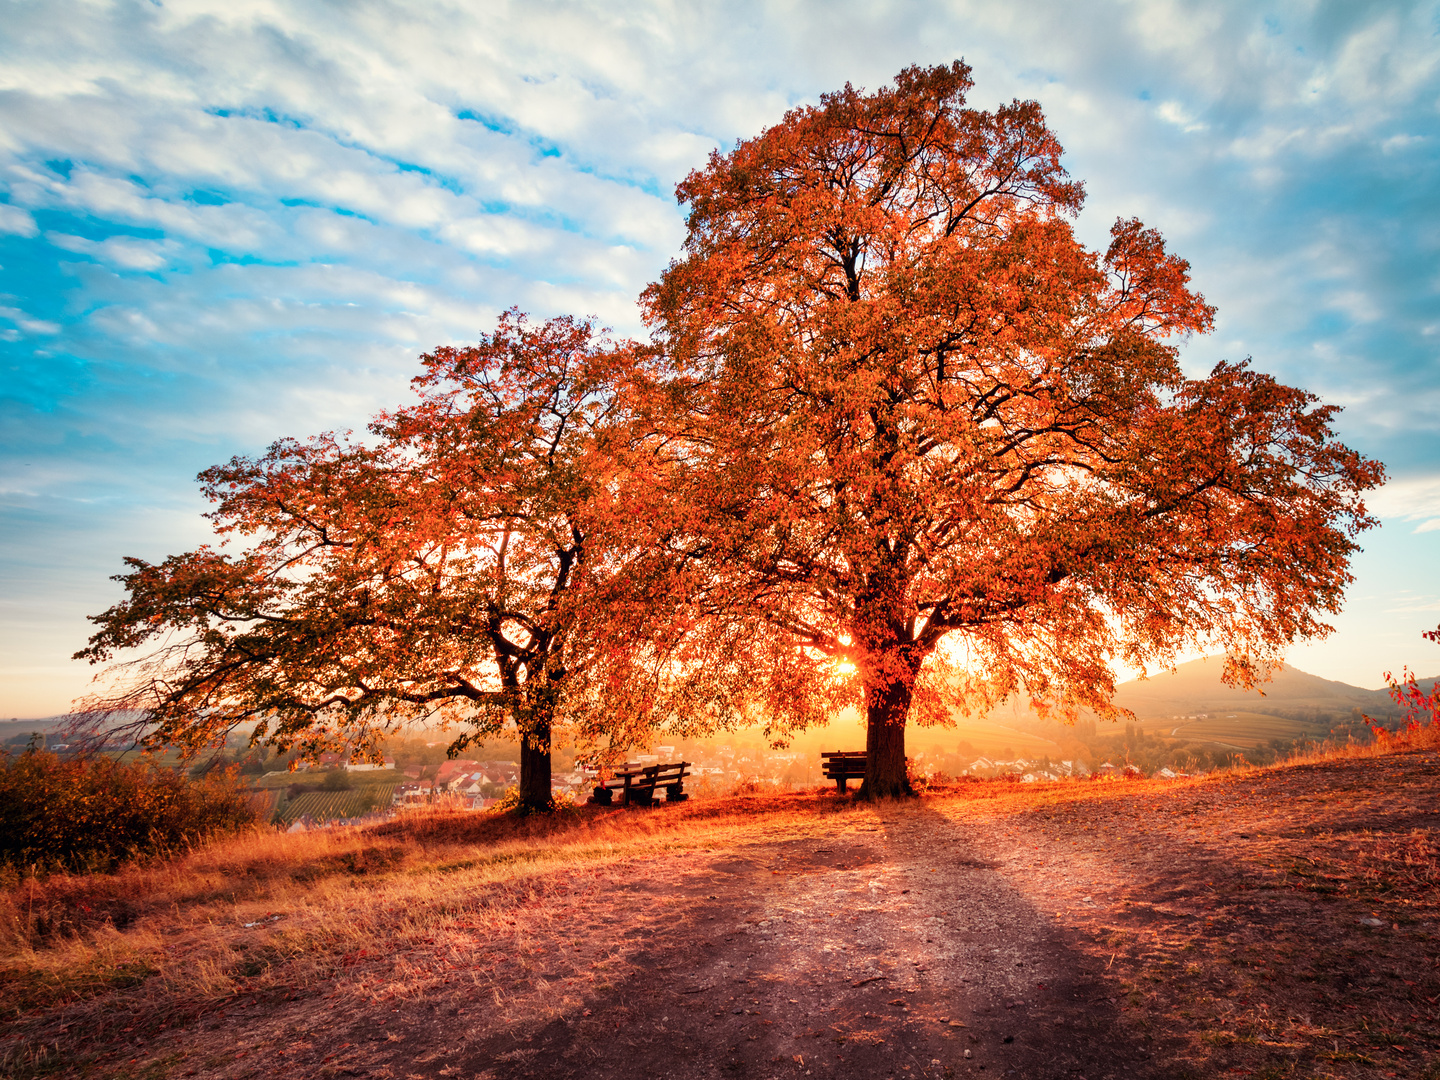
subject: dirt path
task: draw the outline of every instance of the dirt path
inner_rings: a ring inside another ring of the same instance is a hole
[[[681,887],[706,901],[694,910],[707,935],[677,929],[636,957],[637,972],[575,1023],[558,1020],[534,1034],[504,1033],[489,1041],[466,1066],[498,1076],[654,1077],[948,1075],[974,1070],[1038,1078],[1151,1074],[1151,1048],[1126,1037],[1117,1024],[1113,996],[1099,969],[1006,880],[1001,867],[980,857],[964,829],[940,814],[892,806],[824,836],[748,845],[710,864]]]
[[[876,808],[797,801],[798,811],[745,822],[735,834],[601,866],[534,875],[502,888],[443,895],[455,918],[446,931],[405,931],[343,960],[329,979],[278,987],[156,1030],[103,1033],[112,1049],[77,1075],[132,1077],[618,1078],[1006,1076],[1044,1078],[1267,1076],[1440,1078],[1440,858],[1440,757],[1433,753],[1327,764],[1179,786],[1059,785],[1046,792],[994,786]],[[467,930],[466,912],[484,910],[487,929]]]

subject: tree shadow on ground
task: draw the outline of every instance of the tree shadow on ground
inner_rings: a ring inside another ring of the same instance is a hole
[[[508,1029],[467,1050],[465,1065],[480,1075],[497,1077],[815,1077],[1011,1075],[1033,1078],[1182,1075],[1156,1063],[1165,1053],[1121,1024],[1118,985],[1072,935],[1035,907],[1001,868],[978,855],[952,819],[914,800],[835,820],[830,837],[742,843],[670,888],[636,877],[617,889],[608,902],[621,906],[666,905],[680,914],[648,936],[629,977],[537,1029]]]

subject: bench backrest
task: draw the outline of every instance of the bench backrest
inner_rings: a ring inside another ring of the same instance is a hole
[[[868,753],[864,751],[834,751],[821,753],[823,769],[826,776],[833,779],[864,777],[868,767]]]
[[[665,780],[684,778],[690,763],[686,762],[677,762],[617,770],[614,775],[616,779],[639,779],[647,782],[653,779],[658,782]]]

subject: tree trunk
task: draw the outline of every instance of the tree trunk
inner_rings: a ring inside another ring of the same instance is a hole
[[[867,757],[866,776],[859,792],[859,799],[914,796],[915,792],[908,779],[905,751],[905,731],[913,690],[913,678],[867,689]]]
[[[520,760],[520,795],[522,807],[530,811],[548,811],[553,809],[551,782],[552,778],[551,759],[550,726],[548,720],[541,721],[537,720],[528,731],[521,734]]]

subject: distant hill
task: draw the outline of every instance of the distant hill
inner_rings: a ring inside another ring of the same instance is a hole
[[[1285,663],[1270,681],[1249,692],[1225,685],[1221,680],[1223,657],[1215,656],[1193,661],[1147,679],[1126,682],[1117,687],[1115,703],[1133,711],[1139,719],[1164,719],[1204,712],[1236,711],[1311,710],[1329,714],[1346,713],[1355,708],[1378,717],[1396,711],[1387,691],[1366,689],[1312,675]],[[1436,679],[1421,680],[1422,687],[1428,688]]]
[[[47,736],[49,742],[55,742],[55,735],[68,717],[52,717],[33,720],[0,720],[0,748],[12,748],[23,745],[34,735]]]

